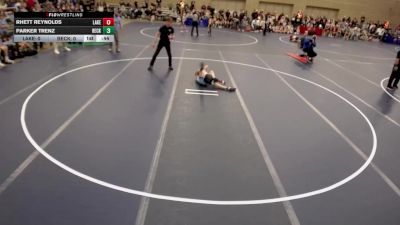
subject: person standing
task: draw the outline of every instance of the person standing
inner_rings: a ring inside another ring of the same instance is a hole
[[[164,25],[162,26],[156,34],[155,39],[153,45],[152,43],[153,48],[155,47],[157,39],[159,39],[158,45],[156,50],[153,56],[149,66],[147,70],[152,71],[155,61],[161,49],[165,47],[166,50],[168,55],[169,65],[169,70],[173,70],[172,64],[172,60],[170,44],[170,40],[174,40],[174,30],[172,26],[173,21],[172,18],[168,18]]]
[[[244,32],[245,18],[245,13],[242,11],[239,15],[239,30],[240,32]]]
[[[193,36],[193,32],[196,27],[196,34],[198,38],[199,34],[198,29],[199,21],[199,17],[197,13],[197,12],[194,11],[193,14],[192,19],[192,23],[191,36]]]
[[[192,10],[192,12],[195,8],[195,1],[191,1],[190,10]]]
[[[185,6],[185,2],[182,0],[180,0],[178,3],[180,18],[182,25],[183,26],[184,26],[184,22],[185,22],[183,18],[184,16]]]
[[[115,50],[118,54],[120,52],[119,45],[119,38],[120,32],[122,29],[122,23],[121,12],[119,11],[115,11],[114,16],[114,36]],[[113,43],[111,42],[110,42],[108,51],[112,52]]]
[[[57,55],[61,54],[60,53],[59,46],[61,46],[64,50],[68,52],[72,50],[68,47],[68,43],[66,42],[53,42],[54,49],[54,53]],[[35,12],[39,12],[42,10],[39,10]],[[40,6],[39,3],[38,5]]]
[[[263,36],[266,36],[267,31],[268,27],[266,14],[265,16],[263,15],[261,22],[261,27],[263,34]]]
[[[212,33],[212,27],[214,24],[214,20],[213,16],[210,16],[208,20],[208,33],[210,37]]]
[[[388,82],[387,89],[390,90],[398,89],[398,85],[400,78],[400,71],[398,67],[399,67],[400,55],[400,49],[397,54],[397,55],[392,71],[391,75]]]

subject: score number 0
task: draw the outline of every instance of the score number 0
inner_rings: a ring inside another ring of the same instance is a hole
[[[114,18],[103,18],[103,26],[114,26]]]

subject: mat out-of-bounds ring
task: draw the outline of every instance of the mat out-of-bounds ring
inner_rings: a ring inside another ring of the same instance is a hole
[[[303,78],[287,73],[268,68],[237,62],[212,59],[198,58],[176,57],[173,59],[178,60],[210,61],[242,66],[275,72],[279,74],[297,79],[316,86],[332,94],[345,102],[358,112],[367,123],[371,131],[373,142],[372,149],[368,158],[361,166],[361,167],[351,174],[343,179],[337,182],[325,187],[304,193],[267,199],[241,200],[216,200],[202,199],[174,196],[165,195],[136,190],[110,183],[90,176],[74,169],[56,159],[42,148],[33,138],[28,128],[26,121],[26,111],[30,101],[39,91],[59,78],[80,70],[101,65],[109,64],[114,62],[150,60],[152,58],[135,58],[123,59],[101,62],[88,65],[76,68],[56,76],[42,84],[32,92],[29,95],[24,102],[21,111],[20,120],[23,131],[29,141],[37,151],[41,153],[44,157],[56,165],[70,173],[75,175],[81,178],[99,185],[115,190],[148,198],[186,203],[190,203],[214,205],[252,205],[274,203],[288,201],[305,198],[325,193],[333,190],[347,183],[355,178],[363,172],[369,165],[372,161],[376,153],[377,147],[377,140],[376,131],[366,115],[358,108],[347,99],[335,92],[321,85]],[[166,59],[166,57],[160,57],[160,59]]]
[[[400,103],[400,99],[396,97],[393,93],[389,92],[384,86],[384,82],[388,81],[389,79],[389,77],[387,78],[382,79],[380,83],[382,90],[394,100],[398,102],[399,103]]]

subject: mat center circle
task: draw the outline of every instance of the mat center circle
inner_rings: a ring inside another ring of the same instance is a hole
[[[358,169],[345,178],[329,186],[303,193],[293,195],[267,199],[245,200],[233,200],[225,201],[217,200],[199,199],[165,195],[146,192],[124,187],[107,182],[85,174],[70,167],[55,158],[40,146],[32,136],[28,128],[26,121],[26,110],[29,103],[33,96],[52,82],[73,72],[88,68],[111,63],[127,61],[137,61],[150,60],[150,58],[133,58],[108,61],[92,64],[76,68],[56,76],[42,84],[32,92],[29,95],[25,100],[22,107],[20,120],[23,131],[25,135],[34,148],[47,159],[68,172],[88,181],[92,182],[99,185],[119,191],[127,193],[155,199],[174,201],[178,202],[191,203],[215,205],[252,205],[272,203],[288,201],[305,198],[324,193],[335,189],[343,185],[352,180],[362,173],[369,165],[372,161],[376,153],[377,145],[377,139],[375,130],[372,124],[364,113],[347,99],[335,92],[321,85],[303,78],[291,74],[276,70],[259,66],[237,62],[212,59],[180,57],[173,58],[175,59],[199,61],[208,61],[224,63],[269,71],[275,72],[279,74],[297,79],[316,86],[334,95],[349,105],[360,114],[362,118],[366,121],[372,134],[373,144],[371,152],[364,164]],[[166,59],[165,57],[161,57],[159,58]]]

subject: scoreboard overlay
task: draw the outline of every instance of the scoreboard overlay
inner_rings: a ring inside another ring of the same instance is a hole
[[[14,42],[97,42],[113,42],[115,29],[114,24],[114,12],[73,12],[69,13],[57,12],[16,12],[14,15]]]

